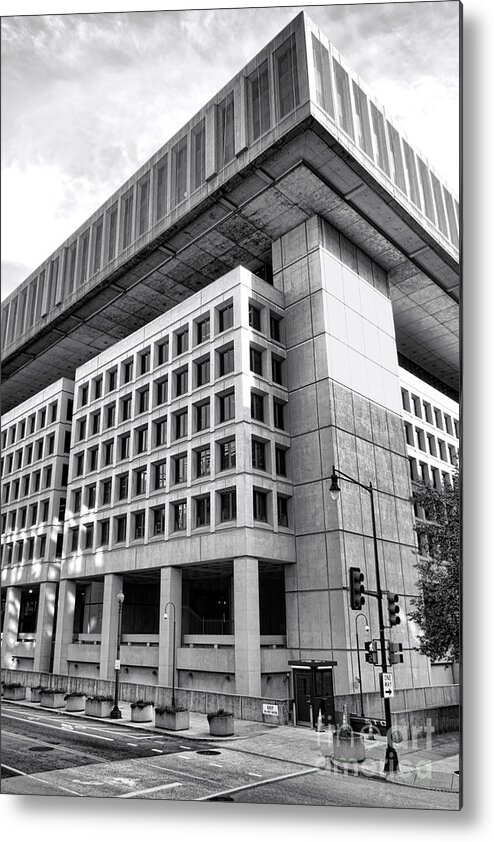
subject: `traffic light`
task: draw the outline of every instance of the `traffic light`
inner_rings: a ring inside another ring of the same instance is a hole
[[[395,594],[388,593],[387,597],[388,603],[388,608],[389,622],[390,626],[394,626],[401,623],[401,619],[399,616],[400,608],[398,604],[399,596]]]
[[[403,663],[403,656],[402,651],[403,647],[401,643],[394,643],[390,641],[389,644],[389,661],[390,665],[394,664]]]
[[[375,645],[374,641],[369,641],[364,643],[365,649],[365,658],[366,662],[375,665],[378,663],[378,659],[377,642]]]
[[[349,568],[349,579],[350,601],[351,608],[354,610],[360,610],[365,603],[365,599],[362,595],[365,591],[363,583],[364,579],[364,576],[361,572],[360,568],[354,567]]]

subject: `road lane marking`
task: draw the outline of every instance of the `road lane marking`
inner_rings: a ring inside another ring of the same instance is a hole
[[[138,744],[136,743],[127,743],[128,746],[134,747],[138,747]]]
[[[179,745],[179,747],[188,751],[189,751],[193,750],[188,746]]]
[[[170,789],[182,786],[181,782],[174,782],[172,783],[166,784],[147,789],[141,790],[140,791],[121,794],[115,797],[122,798],[132,798],[167,789]]]
[[[163,751],[159,749],[152,748],[151,751],[156,753],[163,754]]]
[[[219,783],[215,780],[207,778],[203,775],[199,776],[176,769],[155,764],[149,761],[151,759],[145,759],[144,761],[140,761],[142,765],[151,767],[160,771],[167,771],[173,773],[174,775],[178,774],[184,777],[191,778],[199,781],[203,783],[206,782],[213,784]]]
[[[315,773],[319,771],[317,768],[312,768],[307,770],[291,773],[273,778],[261,780],[262,781],[244,785],[205,796],[193,800],[201,801],[205,801],[222,796],[234,794],[241,791],[255,788],[269,784],[278,782],[292,778]]]
[[[114,738],[106,737],[99,735],[76,730],[74,728],[70,733],[76,734],[80,734],[84,736],[102,740],[107,741],[114,742]],[[64,729],[59,725],[52,725],[45,723],[37,721],[35,724],[41,727],[50,728],[58,731],[62,731]],[[5,718],[23,722],[25,723],[25,719],[18,717],[12,716],[4,713]]]
[[[2,763],[1,768],[21,776],[26,776],[29,774],[20,770]]]
[[[256,777],[258,778],[262,778],[262,775],[258,773],[247,772],[248,776]]]
[[[209,762],[209,765],[221,768],[223,767],[223,764],[213,763],[215,762]]]

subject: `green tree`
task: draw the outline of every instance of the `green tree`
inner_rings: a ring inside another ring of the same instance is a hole
[[[418,519],[416,525],[421,559],[417,562],[419,594],[411,600],[415,610],[408,616],[419,625],[419,650],[433,660],[458,661],[460,656],[460,619],[461,597],[460,550],[460,504],[458,475],[454,475],[453,485],[446,485],[439,491],[426,484],[414,490],[415,503],[424,511],[424,519]]]

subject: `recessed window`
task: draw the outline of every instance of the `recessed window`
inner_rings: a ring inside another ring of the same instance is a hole
[[[261,331],[261,308],[258,307],[251,303],[249,306],[249,326],[257,331]]]
[[[119,501],[124,500],[128,498],[129,486],[129,478],[128,473],[124,473],[117,477],[117,498]]]
[[[87,550],[93,550],[94,534],[94,523],[87,523],[85,526],[85,541],[84,548]]]
[[[402,405],[404,410],[408,412],[411,412],[410,400],[410,396],[408,391],[402,388],[401,390],[402,400]]]
[[[155,463],[153,467],[154,473],[154,490],[159,490],[157,489],[164,490],[166,487],[166,478],[167,474],[166,469],[166,460],[158,463]]]
[[[273,423],[275,427],[279,429],[284,430],[286,421],[285,416],[285,408],[286,404],[275,399],[273,401]]]
[[[404,423],[404,427],[407,445],[414,446],[414,439],[413,428],[412,424],[405,422]]]
[[[173,531],[185,531],[187,527],[187,505],[186,501],[183,501],[172,504],[173,520]]]
[[[114,449],[114,440],[113,439],[106,441],[103,445],[103,462],[104,466],[108,466],[113,463]]]
[[[251,141],[254,141],[271,128],[270,97],[268,73],[268,62],[266,59],[248,78],[248,117],[250,136]]]
[[[159,406],[167,402],[168,398],[168,378],[166,377],[155,382],[155,406]]]
[[[102,395],[102,377],[98,377],[93,380],[93,391],[94,399],[99,399]]]
[[[443,424],[442,413],[440,409],[434,408],[434,412],[435,424],[438,428],[442,430],[443,428]]]
[[[184,437],[187,435],[188,427],[188,411],[183,409],[182,411],[174,413],[174,438],[179,439]]]
[[[101,485],[101,505],[107,505],[111,504],[112,486],[112,479],[110,478],[103,481]]]
[[[153,423],[154,427],[154,432],[155,446],[157,447],[166,445],[167,441],[167,417],[158,419]]]
[[[165,531],[165,508],[161,507],[153,510],[153,535],[156,536],[160,535],[164,535]]]
[[[158,366],[162,365],[168,361],[169,355],[169,341],[167,337],[165,340],[160,341],[157,345],[157,364]]]
[[[99,433],[100,427],[101,413],[99,409],[97,412],[91,414],[91,435],[96,435]]]
[[[425,437],[424,431],[419,428],[416,428],[416,432],[418,448],[423,451],[426,452]]]
[[[118,369],[114,368],[108,371],[107,378],[107,392],[111,392],[116,389],[117,381],[117,370]]]
[[[187,174],[188,140],[186,135],[173,148],[171,153],[172,159],[172,170],[171,174],[172,186],[172,199],[175,206],[181,203],[187,196]]]
[[[188,367],[183,367],[185,368],[180,369],[174,373],[175,379],[175,396],[179,397],[187,393],[188,389]]]
[[[188,327],[176,332],[175,336],[176,356],[186,352],[188,349]]]
[[[141,495],[146,493],[147,489],[147,467],[137,469],[134,473],[135,479],[135,495]]]
[[[150,177],[148,172],[138,183],[138,191],[137,224],[137,236],[140,236],[148,230],[149,224],[149,206],[150,184]]]
[[[262,351],[258,349],[251,346],[250,349],[250,370],[255,374],[259,376],[263,376],[263,356]]]
[[[220,377],[230,373],[234,370],[234,346],[231,345],[226,348],[222,349],[217,352],[218,358],[218,376]]]
[[[264,396],[258,393],[252,392],[251,395],[251,415],[252,419],[260,422],[264,422]]]
[[[122,365],[122,379],[124,385],[132,381],[133,377],[133,359],[125,361]]]
[[[134,194],[133,187],[121,200],[120,221],[121,235],[120,233],[121,245],[121,249],[127,248],[130,244],[132,240],[133,230],[133,223]]]
[[[115,517],[115,538],[117,543],[121,543],[126,541],[127,533],[127,515]]]
[[[157,222],[167,214],[167,187],[168,165],[167,158],[165,155],[156,165],[154,169],[155,201],[155,213]]]
[[[79,528],[75,527],[70,529],[70,552],[77,552],[79,544]]]
[[[83,384],[79,389],[79,406],[82,407],[87,405],[89,396],[89,389],[88,384]]]
[[[444,414],[444,419],[446,430],[446,431],[449,435],[453,435],[453,431],[452,420],[450,416],[445,413]]]
[[[199,478],[209,476],[210,474],[210,465],[211,461],[210,454],[210,447],[206,446],[195,451],[196,476]]]
[[[267,514],[268,508],[267,504],[268,496],[267,492],[255,489],[253,491],[253,512],[254,520],[265,522],[268,520]]]
[[[233,326],[233,303],[230,303],[225,306],[219,309],[218,310],[218,332],[222,333]]]
[[[149,410],[149,387],[145,387],[137,392],[137,411],[139,415]]]
[[[283,367],[284,361],[283,359],[272,354],[271,358],[272,364],[272,379],[274,383],[281,385],[283,384]]]
[[[217,165],[218,169],[222,168],[234,158],[235,151],[234,112],[234,97],[233,91],[228,94],[226,98],[218,104],[216,111],[217,118],[216,131],[217,153]]]
[[[139,354],[139,374],[142,375],[150,371],[151,354],[148,348]]]
[[[130,433],[126,433],[118,437],[118,452],[119,460],[126,459],[130,457]]]
[[[147,426],[135,430],[136,453],[142,453],[147,450],[147,446],[148,430]]]
[[[252,446],[252,468],[259,470],[266,471],[266,443],[253,438],[251,446]]]
[[[87,509],[91,509],[95,507],[96,503],[96,484],[92,484],[86,487],[86,505]]]
[[[107,519],[99,522],[99,546],[107,546],[109,543],[110,525],[110,521]]]
[[[236,490],[227,490],[219,493],[219,516],[220,522],[226,522],[236,519]]]
[[[183,483],[187,481],[187,454],[182,454],[173,458],[173,478],[174,484],[178,484]]]
[[[209,339],[210,337],[210,319],[209,315],[196,321],[196,344],[200,344]]]
[[[279,118],[281,119],[293,110],[299,103],[299,95],[298,72],[295,38],[293,34],[282,46],[277,49],[274,55],[274,60],[276,76],[277,95]]]
[[[205,177],[205,120],[203,119],[199,124],[192,129],[191,136],[191,161],[192,165],[191,178],[191,187],[193,191],[199,188],[204,181]]]
[[[210,359],[208,354],[208,356],[199,360],[195,361],[196,386],[200,387],[210,382]]]
[[[82,490],[80,488],[73,491],[72,496],[72,514],[75,515],[79,514],[81,509]]]
[[[120,405],[120,413],[121,421],[125,421],[131,419],[132,409],[132,398],[131,394],[121,398]]]
[[[145,511],[141,511],[134,514],[134,539],[140,539],[144,538],[145,534]]]
[[[210,524],[210,497],[211,496],[207,495],[202,497],[196,498],[195,502],[196,514],[196,527],[202,527],[206,526]]]
[[[196,431],[200,432],[209,428],[210,424],[210,403],[209,399],[207,400],[195,405],[195,415]]]
[[[234,389],[228,392],[218,396],[218,418],[220,423],[222,423],[231,420],[235,417],[235,396]]]

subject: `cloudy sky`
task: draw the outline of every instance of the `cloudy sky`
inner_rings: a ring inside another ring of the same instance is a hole
[[[458,184],[458,2],[430,2],[222,9],[195,11],[160,11],[24,16],[18,12],[42,12],[42,3],[29,3],[25,10],[17,0],[14,16],[2,18],[2,295],[3,299],[61,243],[301,9],[305,9],[398,122],[415,147],[422,150],[456,193]]]

